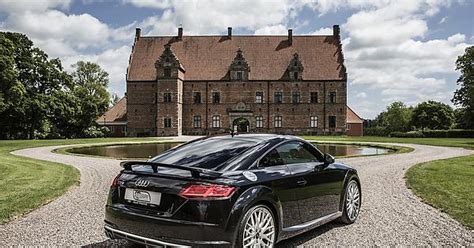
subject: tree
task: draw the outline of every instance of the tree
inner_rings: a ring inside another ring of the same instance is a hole
[[[18,33],[0,32],[0,138],[6,139],[25,138],[70,137],[78,137],[85,136],[95,125],[95,119],[107,110],[110,101],[110,97],[107,91],[108,75],[99,65],[88,62],[79,62],[74,66],[75,72],[71,75],[65,72],[59,59],[50,59],[46,53],[38,48],[34,47],[32,41],[25,35]]]
[[[118,95],[114,93],[113,95],[112,93],[111,102],[111,106],[113,106],[117,104],[120,100],[121,99]]]
[[[105,71],[96,63],[80,61],[72,66],[76,69],[72,74],[73,81],[72,92],[78,99],[80,112],[79,110],[76,118],[77,121],[76,136],[82,136],[85,130],[95,124],[95,120],[107,110],[109,106],[110,96],[107,90],[107,88],[109,81],[107,72]]]
[[[2,100],[0,112],[0,137],[5,138],[34,138],[46,129],[49,129],[48,125],[49,102],[51,94],[56,91],[61,90],[67,77],[67,73],[62,70],[61,62],[57,59],[49,59],[46,53],[39,49],[33,47],[33,43],[25,35],[17,33],[6,32],[0,34],[0,53],[2,57],[0,77],[2,81],[0,93]]]
[[[419,103],[413,110],[412,119],[412,123],[415,127],[423,129],[427,128],[435,130],[440,129],[449,129],[453,125],[454,117],[454,112],[452,108],[448,105],[440,102],[430,100],[430,101]]]
[[[461,108],[462,118],[461,116],[462,123],[458,123],[461,127],[470,129],[474,129],[474,46],[466,47],[465,53],[461,56],[459,56],[456,62],[456,70],[461,71],[461,76],[458,78],[457,83],[459,87],[455,92],[452,101],[453,103]]]
[[[391,103],[387,108],[386,111],[382,112],[377,116],[375,120],[376,126],[386,128],[389,132],[400,131],[400,132],[407,131],[411,129],[410,123],[412,112],[412,108],[407,106],[401,101]]]

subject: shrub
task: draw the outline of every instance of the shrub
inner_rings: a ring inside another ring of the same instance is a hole
[[[390,132],[389,131],[387,128],[381,127],[371,127],[369,128],[365,128],[364,131],[364,136],[388,136]]]
[[[84,137],[87,138],[95,138],[104,137],[111,132],[110,131],[107,127],[99,127],[93,126],[91,127],[90,127],[84,131]]]
[[[435,138],[474,138],[474,130],[464,129],[452,129],[448,130],[427,130],[423,132],[424,137]]]
[[[424,134],[422,132],[418,131],[412,131],[408,132],[391,132],[389,136],[392,137],[409,138],[420,138],[424,137]]]

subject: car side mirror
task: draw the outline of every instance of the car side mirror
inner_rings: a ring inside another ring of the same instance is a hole
[[[324,154],[324,164],[327,165],[331,164],[335,162],[335,160],[333,156],[329,154]]]

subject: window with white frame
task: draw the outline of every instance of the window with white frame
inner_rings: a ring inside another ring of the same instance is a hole
[[[220,128],[220,116],[218,115],[213,115],[212,118],[212,127],[215,128]]]
[[[282,116],[275,116],[274,119],[274,127],[277,128],[281,128],[282,126]]]
[[[263,116],[257,116],[256,119],[256,128],[263,128]]]
[[[292,102],[293,104],[297,104],[300,103],[301,98],[300,96],[300,92],[298,91],[294,91],[292,94]]]
[[[316,116],[311,116],[310,119],[310,127],[313,128],[317,128],[318,126],[318,117]]]
[[[200,115],[196,115],[195,117],[194,115],[193,123],[193,127],[196,128],[201,128],[201,117]]]
[[[263,92],[256,92],[256,96],[255,101],[257,103],[263,103]]]
[[[164,127],[167,128],[171,128],[171,118],[167,117],[165,118],[164,119]]]
[[[166,103],[170,103],[172,100],[172,94],[170,93],[164,93],[163,98],[164,96],[164,100],[162,100]]]

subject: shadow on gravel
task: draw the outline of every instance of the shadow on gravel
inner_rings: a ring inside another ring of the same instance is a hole
[[[339,227],[344,226],[343,224],[335,223],[329,223],[322,226],[299,235],[289,239],[283,241],[277,244],[276,247],[295,247],[303,244],[326,232],[331,230],[331,229]],[[81,247],[86,248],[98,248],[121,247],[132,248],[145,247],[137,244],[130,243],[125,240],[118,239],[114,240],[109,239],[104,241],[96,243],[89,244]]]
[[[331,230],[331,229],[344,226],[344,224],[341,224],[336,222],[332,222],[319,227],[299,235],[289,239],[283,241],[277,244],[276,247],[295,247],[303,244],[326,232]]]
[[[116,248],[123,247],[128,248],[132,248],[145,247],[136,244],[130,243],[125,240],[119,239],[113,240],[109,239],[104,241],[90,244],[81,247],[86,248],[110,248],[108,247]]]

